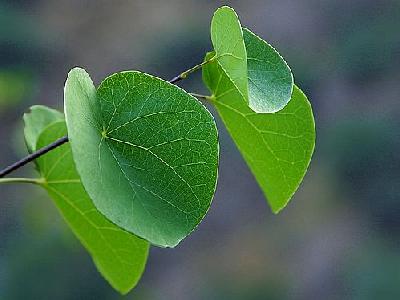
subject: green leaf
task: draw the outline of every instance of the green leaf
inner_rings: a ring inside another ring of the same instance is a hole
[[[311,107],[305,95],[296,86],[293,91],[291,100],[283,110],[273,114],[262,114],[254,113],[247,105],[239,92],[217,63],[213,62],[203,67],[203,79],[213,94],[211,99],[229,132],[247,163],[268,200],[273,212],[277,213],[285,207],[303,179],[311,159],[315,142],[315,126]],[[206,60],[213,56],[213,52],[206,55]]]
[[[99,271],[115,289],[124,295],[136,285],[142,274],[146,263],[149,247],[149,243],[121,229],[106,219],[94,206],[84,189],[80,181],[79,176],[75,168],[69,144],[64,144],[36,160],[39,171],[45,182],[42,186],[46,189],[69,226],[91,255]],[[46,127],[37,140],[37,148],[44,147],[67,133],[65,121],[59,121]],[[26,123],[26,127],[31,126]]]
[[[212,19],[211,26],[211,38],[215,53],[216,60],[238,90],[243,96],[246,101],[248,101],[248,91],[247,68],[247,58],[245,44],[244,44],[242,28],[240,24],[239,19],[235,11],[226,5],[216,10]]]
[[[293,77],[290,68],[284,60],[276,50],[266,42],[249,30],[244,28],[243,31],[245,44],[247,52],[248,83],[249,85],[249,106],[253,111],[261,113],[274,113],[284,108],[290,100],[293,88]]]
[[[260,113],[274,113],[284,108],[291,98],[293,86],[293,77],[290,69],[284,60],[275,49],[266,42],[247,29],[241,27],[238,17],[232,8],[224,6],[220,8],[215,12],[211,25],[211,37],[214,48],[215,57],[208,57],[212,60],[216,59],[224,72],[241,94],[245,101],[253,111]]]
[[[195,228],[205,215],[210,205],[216,186],[219,148],[215,123],[211,115],[199,101],[181,89],[162,80],[139,72],[125,72],[114,74],[103,81],[96,92],[95,88],[89,76],[84,70],[76,68],[69,73],[65,88],[65,108],[68,132],[76,166],[86,190],[96,206],[106,217],[119,226],[159,246],[172,247],[176,245]]]
[[[25,139],[28,150],[30,153],[34,151],[39,134],[44,130],[44,128],[54,122],[59,121],[64,119],[64,115],[60,112],[56,110],[40,105],[35,105],[30,108],[30,112],[24,114],[23,119],[25,124],[24,131]]]

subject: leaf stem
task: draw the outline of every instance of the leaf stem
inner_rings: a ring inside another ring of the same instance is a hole
[[[171,79],[171,80],[168,81],[173,84],[181,80],[186,78],[189,75],[200,69],[205,65],[215,60],[217,56],[213,56],[213,57],[201,63],[194,66]]]
[[[34,179],[36,178],[0,178],[0,184],[5,183],[26,183],[35,184],[39,184],[39,185],[44,183],[44,179],[40,178]]]
[[[192,92],[189,94],[195,97],[200,99],[209,101],[211,97],[212,96],[201,95],[203,94],[192,93]]]
[[[44,147],[16,162],[11,165],[0,171],[0,178],[1,178],[14,171],[21,167],[37,158],[67,142],[68,142],[68,136],[65,136],[48,145]]]

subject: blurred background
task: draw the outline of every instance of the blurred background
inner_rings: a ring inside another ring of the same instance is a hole
[[[211,49],[209,26],[213,11],[223,4],[229,4],[238,12],[242,22],[277,48],[292,68],[296,82],[307,94],[313,106],[317,129],[316,153],[304,181],[288,207],[277,216],[273,215],[246,165],[218,119],[221,136],[221,159],[219,185],[210,212],[195,232],[175,249],[151,249],[147,268],[140,283],[125,299],[400,299],[400,0],[280,0],[214,1],[184,0],[94,1],[2,0],[0,7],[0,166],[6,166],[26,154],[22,129],[22,116],[32,104],[43,104],[62,109],[64,84],[67,73],[74,66],[85,67],[97,84],[107,75],[122,70],[137,69],[168,79],[202,60],[204,53]],[[45,192],[35,186],[1,185],[0,190],[0,299],[122,299],[98,274],[89,256],[69,230]],[[181,85],[189,91],[206,93],[197,73]],[[33,166],[27,166],[14,175],[35,176]]]

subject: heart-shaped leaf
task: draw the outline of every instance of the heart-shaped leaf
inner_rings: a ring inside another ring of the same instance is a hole
[[[311,159],[315,142],[315,126],[311,107],[305,95],[296,86],[293,91],[291,100],[284,109],[276,113],[270,114],[264,114],[254,113],[247,105],[241,94],[222,69],[219,64],[212,62],[203,67],[203,79],[206,84],[213,94],[212,101],[225,125],[251,170],[264,193],[272,209],[276,213],[285,207],[303,179]],[[208,53],[206,60],[213,56],[213,53]]]
[[[232,8],[224,6],[216,11],[212,20],[211,27],[211,37],[214,48],[215,55],[208,59],[217,60],[222,69],[240,93],[245,101],[252,110],[259,113],[274,113],[284,108],[291,98],[293,86],[293,77],[289,67],[276,50],[266,42],[247,29],[241,27],[238,17]]]
[[[149,247],[149,243],[121,229],[106,219],[94,206],[84,189],[75,168],[69,144],[65,144],[38,158],[35,162],[43,181],[42,185],[48,192],[65,220],[74,233],[91,255],[99,271],[115,289],[124,294],[133,288],[141,277],[146,263]],[[24,115],[25,125],[25,132],[29,134],[26,139],[37,140],[37,144],[31,149],[34,151],[49,144],[67,133],[66,126],[64,120],[55,122],[52,116],[56,116],[58,121],[63,114],[49,108],[43,106],[32,108],[30,113]],[[42,132],[35,130],[31,126],[37,127],[33,120],[41,120]]]
[[[162,80],[140,72],[125,72],[114,74],[103,81],[97,91],[88,75],[84,70],[76,68],[69,73],[65,88],[65,110],[69,137],[76,166],[84,186],[97,208],[114,223],[156,245],[173,247],[193,230],[205,215],[210,205],[216,186],[219,148],[215,123],[211,115],[199,101],[181,89]]]

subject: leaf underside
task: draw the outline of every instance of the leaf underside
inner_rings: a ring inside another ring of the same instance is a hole
[[[97,91],[88,75],[84,70],[76,68],[69,73],[65,88],[65,110],[69,137],[76,166],[86,190],[96,206],[106,217],[119,226],[159,246],[172,247],[176,245],[194,229],[204,217],[210,205],[216,186],[219,151],[215,123],[210,113],[194,98],[181,89],[153,76],[138,72],[125,72],[114,74],[103,81]]]
[[[242,28],[238,17],[232,8],[224,6],[218,9],[214,14],[211,25],[211,39],[214,47],[215,57],[222,70],[235,86],[242,96],[244,100],[253,111],[259,113],[274,113],[284,108],[291,98],[293,86],[293,77],[289,67],[281,56],[273,47],[246,28]]]
[[[99,271],[114,288],[124,295],[136,285],[142,274],[147,260],[149,243],[121,229],[106,219],[95,207],[85,191],[75,168],[69,143],[65,144],[38,158],[35,162],[42,177],[46,183],[42,185],[48,192],[65,220],[71,229],[91,255],[94,262]],[[45,126],[40,134],[36,137],[38,145],[32,150],[38,149],[47,145],[67,133],[65,121],[59,121]],[[26,123],[26,127],[31,126]]]
[[[256,113],[249,108],[243,97],[219,64],[212,62],[203,67],[203,80],[213,94],[213,103],[230,134],[250,168],[267,199],[272,209],[276,213],[285,207],[303,179],[311,159],[314,148],[315,138],[315,126],[311,106],[304,94],[296,86],[293,90],[291,99],[285,108],[274,114],[262,114]],[[206,60],[215,54],[210,53],[206,56]]]
[[[247,54],[247,64],[248,72],[247,76],[249,87],[249,105],[252,110],[259,113],[274,113],[284,108],[291,98],[293,87],[293,77],[290,68],[284,60],[275,49],[248,29],[243,29],[244,38]]]

